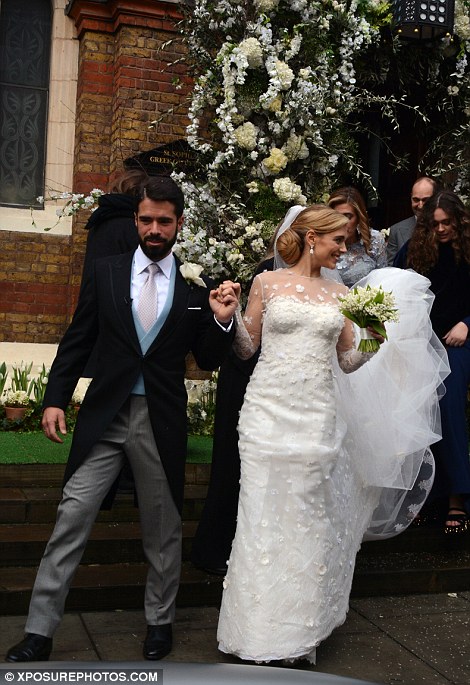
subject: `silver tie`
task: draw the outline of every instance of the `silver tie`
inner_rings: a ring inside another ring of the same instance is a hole
[[[148,332],[155,322],[157,317],[158,309],[158,297],[156,280],[156,276],[159,270],[159,266],[155,263],[150,263],[146,269],[147,273],[147,277],[140,291],[139,300],[137,311],[139,319],[145,331]]]

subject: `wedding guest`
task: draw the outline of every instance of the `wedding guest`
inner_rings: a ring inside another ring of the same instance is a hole
[[[432,497],[446,499],[445,532],[450,534],[465,533],[469,528],[470,500],[470,469],[467,420],[467,395],[470,378],[470,214],[458,196],[451,191],[439,191],[427,201],[417,219],[416,228],[410,240],[399,252],[395,260],[396,266],[413,269],[430,280],[435,299],[431,312],[431,320],[435,331],[446,346],[451,372],[445,382],[446,392],[440,402],[442,429],[442,440],[432,447],[436,462],[436,476]]]
[[[185,277],[172,250],[183,221],[184,195],[172,178],[155,177],[143,187],[136,201],[135,222],[140,244],[136,250],[95,261],[91,275],[83,285],[74,317],[61,342],[49,376],[45,397],[42,424],[46,437],[57,443],[66,432],[65,409],[92,349],[98,343],[98,366],[79,411],[64,479],[63,496],[59,505],[56,523],[40,565],[32,593],[24,639],[9,650],[5,659],[10,662],[47,661],[52,649],[52,638],[62,619],[66,597],[103,498],[121,470],[125,455],[130,461],[136,482],[144,551],[149,564],[144,604],[147,629],[142,655],[149,660],[160,660],[172,650],[172,627],[181,566],[181,515],[187,435],[187,396],[184,384],[185,358],[190,349],[201,368],[212,369],[219,367],[232,342],[232,317],[238,303],[233,284],[225,283],[222,289],[210,290],[211,282],[204,278],[204,287]]]
[[[386,247],[383,235],[370,227],[364,199],[356,188],[347,186],[336,190],[329,196],[328,205],[348,219],[346,226],[347,234],[346,242],[347,252],[342,254],[337,264],[337,268],[344,284],[350,287],[374,269],[386,266]]]
[[[204,506],[192,546],[191,559],[195,566],[215,575],[225,575],[233,538],[235,533],[238,502],[240,471],[240,460],[238,448],[238,420],[247,384],[258,359],[259,351],[251,359],[242,360],[232,350],[219,369],[217,387],[210,480]],[[254,274],[273,269],[274,258],[270,257],[260,263]]]
[[[437,389],[446,354],[437,340],[440,357],[430,345],[429,298],[425,297],[428,281],[416,274],[395,269],[378,269],[362,282],[383,283],[386,290],[393,289],[403,322],[390,325],[389,338],[376,355],[357,351],[352,324],[340,311],[339,296],[347,294],[347,288],[321,276],[321,267],[333,269],[346,250],[347,219],[329,207],[314,205],[299,213],[289,210],[279,231],[275,248],[275,261],[281,268],[255,276],[244,318],[237,321],[236,350],[245,359],[256,353],[261,342],[261,354],[248,385],[239,421],[241,474],[237,527],[225,580],[218,631],[219,649],[244,659],[260,662],[305,658],[315,662],[315,649],[346,616],[356,554],[366,530],[385,536],[405,528],[423,503],[432,481],[432,456],[427,446],[437,439],[435,421],[428,419],[428,411],[437,405]],[[404,417],[399,397],[415,399]],[[423,432],[417,437],[412,429],[418,420]],[[404,335],[411,345],[402,345]]]
[[[88,232],[82,275],[82,283],[86,281],[93,269],[93,262],[98,258],[125,253],[136,248],[138,244],[138,235],[135,229],[135,198],[139,196],[140,187],[150,179],[144,170],[134,169],[126,171],[116,179],[109,192],[98,198],[98,206],[91,215],[85,227]]]
[[[411,204],[412,216],[392,225],[389,230],[389,237],[387,243],[387,262],[389,266],[393,265],[394,258],[403,245],[410,239],[416,226],[417,217],[422,210],[425,204],[437,189],[437,184],[435,180],[429,177],[425,176],[417,179],[412,187],[411,194]]]

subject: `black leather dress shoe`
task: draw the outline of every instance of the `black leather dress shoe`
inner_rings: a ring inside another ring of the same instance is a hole
[[[144,642],[143,651],[144,658],[150,660],[160,660],[170,653],[172,646],[172,624],[165,624],[161,625],[149,625],[147,628],[147,634]]]
[[[8,662],[25,662],[48,661],[52,648],[52,638],[32,633],[27,633],[22,641],[11,648],[8,652],[5,660]]]

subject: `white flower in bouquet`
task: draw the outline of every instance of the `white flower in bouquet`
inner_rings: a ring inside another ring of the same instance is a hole
[[[184,262],[180,267],[180,271],[182,275],[189,284],[193,283],[198,286],[206,288],[207,287],[204,281],[200,276],[203,270],[202,266],[198,264],[188,262]]]
[[[383,291],[382,287],[354,287],[345,297],[337,296],[340,303],[340,310],[344,316],[352,321],[361,329],[361,336],[364,329],[371,328],[377,333],[387,339],[387,334],[384,326],[385,322],[397,322],[399,318],[398,311],[395,306],[395,300],[392,293]],[[360,340],[358,350],[362,352],[376,352],[380,346],[378,340],[365,337]]]

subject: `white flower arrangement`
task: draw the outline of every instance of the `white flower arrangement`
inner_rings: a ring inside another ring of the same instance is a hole
[[[355,287],[344,296],[337,296],[340,304],[340,310],[344,316],[352,321],[363,331],[369,327],[387,339],[387,334],[384,326],[384,322],[397,322],[399,318],[398,311],[395,306],[395,301],[392,293],[383,291],[382,287]],[[362,352],[376,352],[380,346],[379,342],[374,338],[369,338],[365,332],[359,343],[358,350]]]
[[[78,390],[75,390],[73,394],[71,400],[71,404],[74,406],[80,406],[84,398],[84,394]]]
[[[469,12],[470,8],[464,4],[463,0],[455,0],[454,23],[454,32],[463,40],[470,41],[470,19]]]
[[[391,5],[383,0],[324,0],[320,3],[303,0],[256,0],[252,3],[241,3],[237,0],[198,0],[194,9],[188,9],[180,30],[195,77],[188,117],[187,138],[193,148],[201,152],[203,182],[193,183],[181,173],[173,177],[182,184],[186,198],[185,223],[176,249],[181,258],[201,264],[212,276],[248,280],[276,226],[292,203],[307,204],[325,200],[331,190],[348,178],[374,196],[372,179],[363,169],[358,154],[358,132],[369,111],[398,130],[397,110],[404,107],[425,124],[430,113],[441,107],[445,122],[422,163],[425,172],[438,178],[445,171],[456,175],[455,189],[463,197],[470,192],[470,174],[466,156],[470,110],[470,82],[468,58],[470,47],[469,0],[456,0],[455,40],[437,40],[426,54],[428,63],[423,112],[408,99],[416,89],[416,70],[409,66],[415,58],[413,44],[389,39]],[[389,73],[400,73],[401,63],[409,70],[399,82],[409,79],[407,90],[389,89]],[[258,236],[246,236],[244,227],[236,222],[241,217],[260,230]],[[450,70],[447,51],[454,66]],[[208,135],[207,119],[212,120]],[[365,125],[362,132],[371,136]],[[390,97],[379,94],[390,91]]]
[[[203,270],[202,266],[198,264],[187,262],[180,265],[180,272],[188,284],[192,283],[200,287],[207,287],[204,281],[200,276]]]
[[[11,389],[5,392],[3,404],[9,407],[26,407],[30,404],[30,400],[29,396],[27,392],[22,390],[15,390]]]
[[[99,198],[106,192],[98,188],[94,188],[86,195],[82,193],[60,192],[51,192],[47,197],[41,196],[36,198],[38,203],[43,204],[47,201],[52,201],[57,202],[61,201],[66,203],[56,209],[57,221],[55,225],[59,222],[62,217],[75,215],[81,210],[88,210],[92,212],[97,208]],[[32,225],[37,227],[32,213],[33,209],[31,207]],[[54,226],[44,228],[45,232],[51,230]]]

